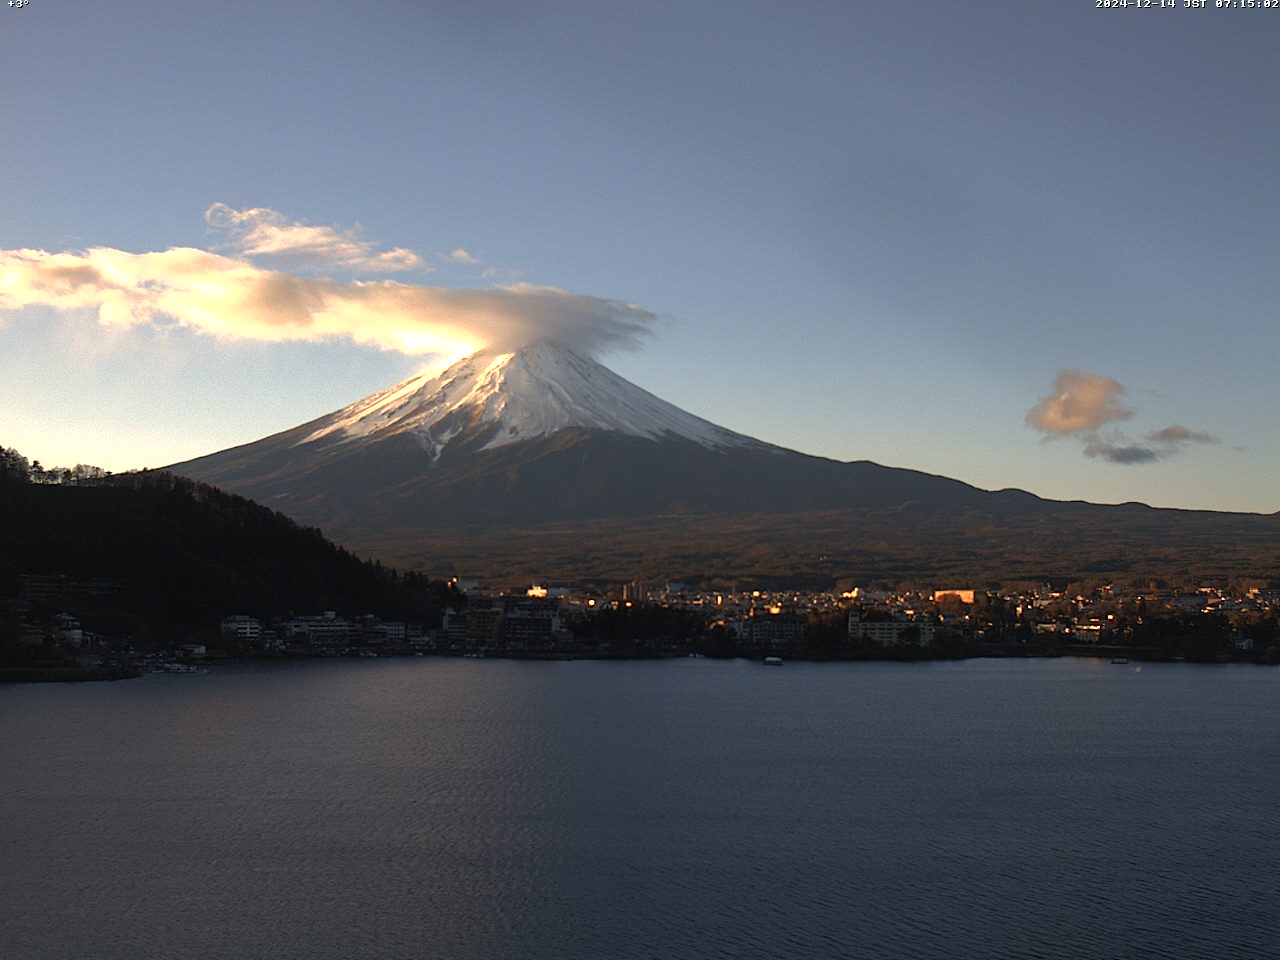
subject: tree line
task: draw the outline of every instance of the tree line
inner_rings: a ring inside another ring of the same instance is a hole
[[[38,460],[29,460],[14,448],[0,447],[0,476],[10,480],[39,484],[60,484],[77,485],[88,482],[100,481],[113,476],[112,472],[97,466],[79,463],[72,467],[46,467]]]

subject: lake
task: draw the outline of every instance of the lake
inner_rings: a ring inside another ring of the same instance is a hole
[[[536,662],[423,658],[219,666],[202,675],[156,675],[109,684],[0,685],[0,956],[7,958],[343,958],[675,958],[1274,958],[1280,951],[1280,668],[1237,665],[1144,664],[1068,658],[917,663],[760,663],[710,660]]]

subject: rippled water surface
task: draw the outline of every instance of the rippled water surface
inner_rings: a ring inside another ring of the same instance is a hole
[[[780,670],[742,661],[532,662],[418,659],[224,667],[199,676],[160,675],[112,684],[0,686],[0,957],[9,958],[727,958],[1270,958],[1280,955],[1280,669],[1239,666],[1117,665],[1091,660],[984,660],[939,664],[788,664]]]

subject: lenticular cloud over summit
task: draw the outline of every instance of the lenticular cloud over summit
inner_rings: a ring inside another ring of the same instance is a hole
[[[222,338],[267,341],[313,341],[345,339],[411,355],[461,356],[485,348],[511,351],[537,341],[558,342],[592,357],[614,349],[635,349],[648,334],[655,315],[635,305],[528,283],[479,288],[455,288],[359,277],[363,273],[412,268],[423,261],[404,247],[381,253],[351,231],[289,223],[269,209],[238,212],[217,204],[210,208],[239,215],[238,226],[249,225],[237,251],[227,254],[186,247],[139,253],[104,247],[58,252],[33,249],[0,250],[0,309],[43,307],[70,313],[95,312],[100,325],[119,328],[175,325]],[[253,258],[288,254],[291,271],[261,267]],[[319,268],[357,274],[342,278],[313,275]]]

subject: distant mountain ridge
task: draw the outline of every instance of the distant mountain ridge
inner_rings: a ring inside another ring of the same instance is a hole
[[[1171,538],[1198,541],[1186,531],[1210,517],[1248,543],[1247,557],[1280,556],[1275,518],[1057,503],[1017,490],[990,492],[948,478],[861,461],[846,463],[810,456],[744,436],[694,416],[619,377],[601,364],[556,343],[538,343],[511,353],[481,352],[456,363],[436,377],[418,376],[291,430],[168,468],[270,505],[369,555],[439,573],[485,571],[523,576],[536,556],[542,572],[568,578],[666,575],[681,578],[744,574],[774,565],[775,573],[814,568],[803,556],[846,556],[846,562],[888,574],[893,556],[921,558],[912,568],[942,568],[959,555],[1008,554],[1009,540],[1028,548],[1052,526],[1057,543],[1040,543],[1040,554],[1070,547],[1087,530],[1129,547],[1126,531],[1138,514],[1163,516]],[[751,543],[750,561],[735,559],[731,550],[752,531],[771,531],[766,549]],[[945,529],[967,546],[936,544],[937,562],[930,564],[921,551]],[[656,544],[635,535],[636,524],[665,531]],[[1141,523],[1151,549],[1174,546]],[[1004,575],[1022,575],[1021,562],[1010,558],[997,566]],[[1053,567],[1047,555],[1026,566],[1038,575]],[[775,527],[782,516],[792,517],[792,535]]]

